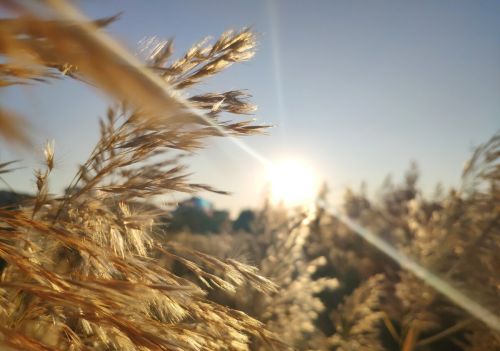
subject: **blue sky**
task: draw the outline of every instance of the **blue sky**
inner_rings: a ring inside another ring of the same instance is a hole
[[[227,90],[238,88],[249,89],[259,109],[255,116],[261,122],[276,125],[267,136],[244,138],[249,145],[272,160],[284,157],[297,157],[306,161],[331,185],[334,197],[339,197],[344,186],[358,186],[364,179],[374,190],[389,173],[399,178],[412,160],[417,161],[422,171],[422,185],[429,192],[438,181],[446,185],[457,185],[462,167],[473,146],[488,139],[500,126],[500,2],[496,1],[294,1],[89,1],[78,2],[86,14],[93,18],[123,12],[121,19],[109,27],[110,33],[133,51],[141,39],[152,36],[163,38],[175,37],[175,47],[179,55],[193,43],[208,35],[215,37],[226,30],[250,25],[259,35],[258,53],[252,61],[234,66],[219,77],[209,80],[197,88],[194,92]],[[53,190],[60,190],[97,140],[97,119],[104,114],[108,101],[90,88],[71,81],[59,81],[45,87],[35,86],[10,89],[0,97],[2,103],[22,113],[33,123],[38,145],[47,139],[56,139],[57,167],[53,180]],[[193,179],[233,192],[232,197],[210,196],[218,206],[233,209],[258,205],[262,199],[265,171],[261,165],[229,141],[214,140],[191,160]],[[0,162],[22,157],[24,169],[4,178],[19,191],[33,188],[32,169],[38,162],[27,153],[13,152],[0,143]]]

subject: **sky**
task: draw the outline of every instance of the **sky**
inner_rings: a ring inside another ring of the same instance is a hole
[[[266,136],[244,137],[246,144],[272,161],[284,158],[297,158],[308,164],[331,188],[333,201],[340,199],[345,186],[358,187],[363,180],[374,191],[389,173],[399,180],[413,159],[422,171],[421,186],[430,193],[437,182],[450,187],[458,184],[462,167],[474,146],[485,141],[500,129],[500,1],[425,0],[421,1],[252,1],[229,0],[197,1],[159,1],[89,0],[76,2],[90,19],[122,13],[121,18],[108,28],[109,33],[125,46],[136,53],[141,40],[154,36],[160,39],[175,38],[175,50],[179,56],[194,43],[207,36],[215,38],[226,30],[250,26],[258,35],[259,44],[257,54],[251,61],[233,66],[225,72],[194,89],[193,93],[247,88],[259,108],[255,115],[257,122],[275,125]],[[98,138],[98,117],[103,116],[110,101],[92,88],[70,80],[61,80],[46,86],[35,85],[5,90],[0,97],[1,103],[23,115],[32,123],[35,141],[41,148],[45,140],[54,139],[56,147],[56,170],[52,179],[52,191],[60,191],[67,184]],[[232,192],[231,196],[204,194],[219,207],[236,211],[242,208],[260,206],[265,195],[265,167],[227,139],[210,140],[207,149],[199,152],[188,161],[193,179]],[[34,188],[32,169],[40,164],[41,153],[33,158],[32,152],[13,150],[0,140],[0,163],[13,159],[22,159],[22,169],[3,178],[17,191],[29,191]]]

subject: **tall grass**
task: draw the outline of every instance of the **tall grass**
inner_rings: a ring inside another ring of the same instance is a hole
[[[100,123],[100,138],[88,158],[82,161],[64,195],[53,195],[48,187],[57,151],[50,143],[44,147],[44,167],[35,171],[36,195],[18,208],[0,208],[0,257],[7,262],[0,279],[0,349],[11,350],[258,350],[288,349],[307,350],[433,350],[500,350],[500,335],[371,246],[328,210],[326,187],[321,191],[314,209],[290,211],[268,205],[257,211],[250,230],[209,235],[185,232],[172,234],[158,219],[164,213],[151,203],[153,198],[174,192],[219,191],[207,185],[190,183],[182,156],[204,146],[206,138],[226,135],[245,136],[266,130],[245,117],[255,109],[245,92],[237,90],[190,95],[189,89],[233,64],[253,57],[256,36],[248,30],[226,33],[213,43],[203,41],[175,59],[171,40],[152,47],[146,62],[140,62],[121,48],[102,30],[117,17],[88,21],[65,2],[50,1],[37,4],[7,0],[2,3],[16,17],[0,20],[0,85],[39,84],[52,79],[74,79],[93,85],[116,99]],[[426,198],[419,188],[417,166],[412,166],[401,184],[386,183],[374,200],[362,190],[346,190],[342,212],[456,287],[496,314],[500,314],[500,226],[499,221],[500,137],[498,133],[476,150],[464,170],[461,186]],[[0,136],[7,142],[31,147],[26,125],[14,111],[0,110]],[[0,163],[0,174],[14,170],[15,163]],[[228,116],[244,115],[242,120],[229,121]]]
[[[261,271],[280,284],[280,291],[261,298],[248,287],[234,296],[210,296],[216,301],[241,308],[249,314],[265,322],[269,329],[282,336],[297,350],[385,350],[389,351],[444,350],[499,350],[500,336],[494,329],[473,317],[419,278],[373,247],[329,210],[325,188],[319,198],[315,211],[292,212],[267,206],[258,211],[250,233],[241,232],[212,235],[199,235],[187,232],[175,235],[169,239],[223,257],[240,257],[260,267]],[[464,170],[460,187],[446,191],[438,187],[434,196],[424,196],[418,185],[419,173],[415,164],[409,169],[402,183],[385,182],[375,199],[367,197],[364,189],[346,191],[342,207],[345,214],[453,286],[496,315],[500,315],[500,279],[499,268],[500,231],[498,202],[500,138],[498,133],[476,149]]]
[[[268,293],[276,290],[276,284],[257,274],[256,268],[228,259],[218,259],[192,249],[156,240],[155,218],[159,213],[146,204],[154,197],[173,192],[193,192],[201,189],[217,191],[206,185],[190,183],[180,159],[181,155],[202,147],[206,137],[228,134],[246,135],[258,132],[263,128],[246,119],[230,123],[222,118],[225,113],[246,114],[254,110],[246,94],[238,90],[189,96],[184,90],[238,62],[246,60],[254,54],[255,38],[251,31],[227,32],[213,43],[197,44],[182,57],[173,60],[171,41],[156,48],[146,62],[138,64],[99,29],[116,18],[108,18],[91,22],[74,20],[80,16],[64,3],[50,2],[29,6],[22,2],[6,1],[3,5],[20,16],[0,20],[0,50],[3,62],[0,68],[0,80],[3,86],[41,82],[67,76],[95,85],[116,98],[116,104],[108,109],[106,118],[100,121],[100,138],[87,160],[83,161],[63,196],[50,195],[48,180],[54,167],[54,147],[49,143],[45,148],[45,166],[35,172],[36,194],[33,200],[16,210],[0,209],[0,256],[8,263],[1,276],[0,343],[9,349],[30,350],[199,350],[204,349],[245,350],[253,337],[272,348],[284,347],[262,323],[241,312],[206,299],[207,290],[235,291],[242,284],[249,284],[257,290]],[[14,113],[3,111],[0,119],[2,135],[12,141],[27,144],[27,140]],[[161,264],[162,257],[181,264],[196,277],[196,281],[186,280]],[[4,163],[1,172],[8,171],[9,163]]]

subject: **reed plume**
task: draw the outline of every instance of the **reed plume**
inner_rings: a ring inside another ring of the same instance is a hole
[[[180,156],[202,147],[205,139],[210,136],[254,134],[264,128],[249,121],[229,122],[223,119],[222,113],[242,114],[254,111],[246,93],[235,91],[190,96],[183,90],[237,62],[251,58],[255,42],[255,35],[247,30],[225,33],[214,44],[195,45],[182,59],[170,60],[171,42],[167,42],[143,64],[135,65],[100,28],[109,25],[116,17],[93,21],[76,21],[66,3],[39,3],[42,13],[38,16],[25,2],[5,1],[3,5],[20,16],[0,21],[0,51],[5,63],[0,67],[2,85],[29,84],[68,76],[97,86],[118,99],[100,122],[100,138],[87,160],[82,163],[63,196],[51,195],[48,179],[54,167],[54,147],[49,143],[45,149],[45,166],[35,172],[36,194],[33,200],[17,210],[4,209],[0,211],[0,256],[8,263],[1,276],[0,343],[6,348],[24,350],[247,350],[251,336],[258,338],[271,348],[280,348],[281,344],[261,323],[244,313],[213,302],[205,297],[208,290],[219,289],[231,292],[246,283],[265,293],[275,291],[276,285],[258,274],[256,268],[231,260],[217,259],[197,251],[156,240],[155,218],[160,214],[146,205],[153,197],[172,193],[214,189],[206,185],[189,182],[185,167],[180,162]],[[175,274],[152,257],[168,257],[190,270],[198,279],[195,283]],[[13,117],[3,113],[0,121],[5,137],[22,142],[25,138]],[[2,171],[10,164],[4,163]]]

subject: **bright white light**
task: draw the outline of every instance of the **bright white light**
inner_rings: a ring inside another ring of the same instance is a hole
[[[317,194],[318,182],[316,177],[311,168],[297,160],[290,159],[271,164],[269,169],[268,180],[270,185],[271,199],[274,203],[283,203],[284,205],[291,206],[303,205],[313,201]]]

